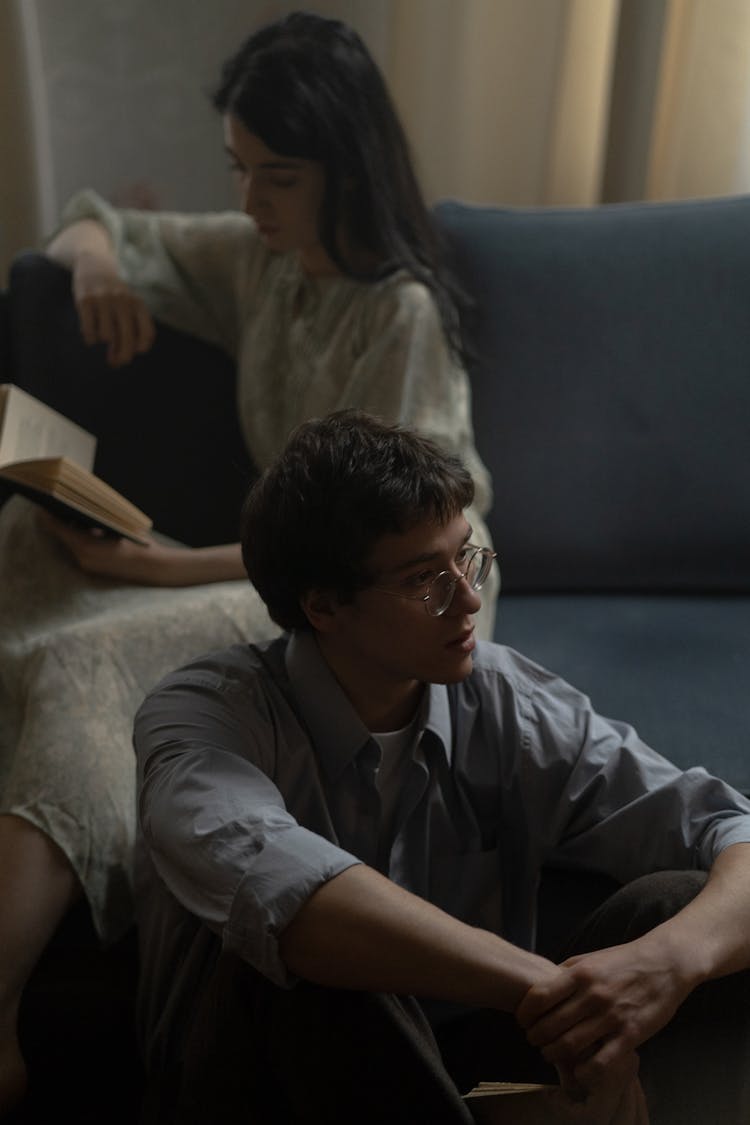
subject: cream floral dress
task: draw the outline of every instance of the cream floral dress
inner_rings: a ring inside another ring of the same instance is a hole
[[[264,640],[277,632],[255,591],[244,581],[174,589],[127,586],[85,576],[38,524],[34,505],[15,497],[0,510],[0,811],[24,816],[48,834],[64,851],[81,880],[101,939],[114,940],[132,920],[132,852],[135,824],[132,718],[144,694],[162,675],[204,651],[243,640]],[[490,545],[483,518],[491,502],[490,481],[473,445],[468,377],[447,349],[434,300],[425,286],[400,272],[371,285],[342,277],[308,278],[294,256],[273,254],[264,248],[249,217],[233,212],[199,216],[115,210],[93,192],[82,192],[69,203],[63,221],[95,217],[110,230],[124,277],[158,319],[222,347],[238,361],[238,413],[249,453],[262,469],[282,450],[290,431],[301,421],[349,406],[367,410],[387,420],[413,425],[464,460],[476,484],[476,502],[469,515],[479,545]],[[498,579],[495,573],[486,587],[477,632],[491,638]]]

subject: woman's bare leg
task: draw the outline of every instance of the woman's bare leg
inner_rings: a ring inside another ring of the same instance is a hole
[[[68,908],[81,893],[80,883],[63,853],[47,835],[23,818],[11,815],[0,815],[0,1118],[23,1097],[27,1080],[26,1067],[19,1047],[17,1025],[21,996],[33,969]]]

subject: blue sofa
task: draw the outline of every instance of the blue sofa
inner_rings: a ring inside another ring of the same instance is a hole
[[[633,722],[648,742],[682,766],[701,764],[750,793],[748,669],[750,665],[750,222],[750,198],[681,203],[606,206],[585,210],[488,209],[444,202],[436,211],[456,275],[473,301],[461,325],[469,354],[477,444],[494,480],[495,498],[489,524],[504,572],[496,635],[587,690],[600,712]],[[100,350],[83,348],[70,295],[69,275],[39,254],[17,258],[1,306],[0,381],[14,381],[98,434],[98,472],[153,516],[157,528],[192,545],[235,539],[239,503],[254,472],[236,427],[233,365],[215,349],[161,326],[153,350],[122,371],[106,370]],[[132,940],[106,954],[94,953],[85,911],[78,910],[30,986],[24,1027],[39,1075],[57,1065],[57,1082],[69,1081],[69,1064],[60,1062],[59,1034],[75,1043],[77,1058],[101,1044],[103,985],[89,983],[92,973],[116,986],[116,1053],[137,1092],[137,1064],[126,1010],[137,967]],[[553,952],[569,920],[607,890],[610,884],[555,872],[542,890],[543,949]],[[88,965],[89,995],[98,997],[98,1016],[79,1004],[81,964]],[[132,1120],[132,1101],[107,1107],[114,1122]],[[50,1042],[49,997],[57,1000],[59,1036]],[[77,1040],[69,1025],[76,1018],[94,1034]],[[76,1115],[89,1121],[77,1085]],[[102,1090],[114,1081],[104,1059]],[[92,1122],[102,1108],[95,1096],[89,1107]]]
[[[750,363],[750,197],[680,203],[611,205],[591,209],[493,210],[446,203],[437,209],[459,278],[476,304],[464,327],[469,350],[477,443],[494,479],[495,499],[489,522],[504,574],[495,638],[519,649],[587,691],[601,713],[631,721],[649,743],[683,767],[701,765],[750,793]]]

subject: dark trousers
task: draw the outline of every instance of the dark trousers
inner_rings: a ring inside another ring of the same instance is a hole
[[[303,982],[288,991],[273,985],[234,955],[222,955],[195,1000],[190,1026],[185,1029],[170,1072],[151,1076],[143,1120],[151,1125],[304,1125],[408,1125],[467,1125],[472,1120],[460,1095],[480,1080],[555,1081],[555,1074],[526,1043],[512,1016],[484,1008],[432,1028],[414,998],[329,989]],[[705,1111],[698,1107],[694,1093],[677,1098],[674,1086],[678,1071],[682,1087],[691,1068],[700,1074],[703,1049],[696,1038],[704,1027],[729,1039],[735,1061],[747,1037],[747,973],[697,988],[670,1025],[642,1049],[642,1071],[654,1125],[714,1125],[745,1125],[750,1117],[736,1116],[744,1094],[736,1091],[717,1115],[714,1090]],[[567,952],[583,952],[632,940],[677,912],[699,891],[706,877],[699,872],[675,872],[648,876],[620,889],[588,917]],[[737,1066],[728,1077],[738,1086]]]

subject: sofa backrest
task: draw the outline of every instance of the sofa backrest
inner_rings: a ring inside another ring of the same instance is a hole
[[[680,203],[607,205],[588,209],[491,209],[444,202],[436,210],[458,277],[476,303],[462,328],[474,357],[470,364],[477,445],[494,479],[495,499],[489,523],[502,563],[506,589],[747,590],[750,586],[750,197]]]
[[[237,541],[241,503],[254,472],[239,431],[235,398],[235,368],[231,359],[213,346],[159,324],[153,349],[120,370],[106,366],[102,347],[87,347],[82,340],[72,299],[69,272],[39,253],[27,252],[13,262],[6,302],[9,346],[1,381],[12,381],[91,431],[98,439],[95,472],[149,514],[158,530],[193,546]]]

